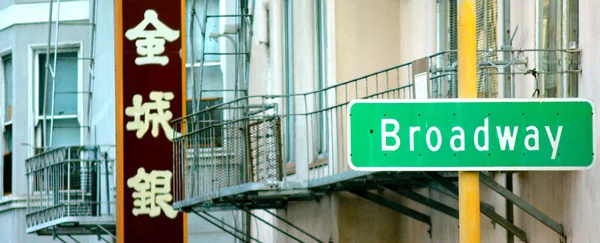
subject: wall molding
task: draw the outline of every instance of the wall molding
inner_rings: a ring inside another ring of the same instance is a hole
[[[12,195],[1,199],[0,200],[0,213],[1,213],[15,209],[26,209],[27,204],[26,197],[19,197]]]
[[[24,24],[47,23],[49,19],[49,3],[32,3],[30,4],[14,4],[0,10],[0,31],[15,25]],[[82,1],[71,1],[61,2],[60,9],[60,21],[66,21],[89,20],[89,0],[84,0]],[[52,16],[54,21],[56,19],[58,11],[56,2],[53,7]]]

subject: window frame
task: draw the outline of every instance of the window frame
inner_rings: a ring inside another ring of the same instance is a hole
[[[6,51],[0,52],[0,77],[3,97],[7,96],[6,77],[5,78],[4,62],[9,58],[11,59],[13,72],[12,79],[12,90],[9,92],[12,92],[12,103],[14,107],[15,81],[14,74],[14,63],[13,59],[12,50],[10,49]],[[9,129],[11,134],[10,136],[12,141],[12,127],[14,118],[12,115],[10,121],[6,121],[6,113],[5,115],[7,105],[6,104],[6,100],[7,99],[3,98],[1,102],[2,111],[0,113],[2,117],[2,152],[4,156],[8,153],[12,153],[13,148],[12,147],[12,142],[10,148],[6,146],[6,134]]]
[[[556,13],[560,15],[556,17],[555,22],[558,23],[555,27],[555,36],[556,40],[555,47],[546,47],[546,42],[548,39],[546,32],[547,26],[544,20],[545,13],[544,0],[535,0],[536,15],[535,24],[535,49],[569,49],[571,41],[578,45],[580,40],[577,35],[571,37],[571,33],[576,29],[579,34],[579,20],[570,16],[575,12],[578,16],[579,0],[550,0],[556,4]],[[555,53],[556,64],[555,71],[562,71],[563,73],[540,75],[537,87],[540,92],[539,97],[554,97],[557,98],[578,97],[578,78],[577,74],[570,74],[566,73],[567,66],[569,55],[565,53],[561,54]],[[535,57],[537,67],[544,67],[539,71],[546,71],[549,52],[536,52]],[[546,79],[548,75],[554,75],[556,79],[554,87],[556,92],[552,96],[548,96],[547,92],[549,91],[546,85]],[[573,76],[575,80],[571,80]],[[573,9],[575,6],[577,9]]]
[[[217,130],[219,131],[219,136],[216,135],[216,140],[215,144],[203,144],[195,142],[190,144],[188,144],[188,148],[192,148],[197,145],[201,148],[222,148],[224,143],[225,138],[223,136],[223,132],[219,130],[223,128],[221,126],[217,126]],[[201,111],[209,107],[222,104],[224,101],[224,97],[202,97],[198,102],[203,103],[201,102],[213,103],[200,109]],[[185,116],[193,115],[193,108],[191,108],[193,99],[186,99],[186,109],[191,109],[191,114],[186,110]],[[214,118],[218,118],[216,112],[224,112],[217,110],[218,111],[212,110],[211,114]],[[191,131],[191,128],[187,127],[187,131]],[[223,119],[223,113],[221,113],[221,119]],[[188,123],[187,125],[189,126],[192,124]]]
[[[2,144],[2,171],[1,175],[2,177],[0,189],[0,200],[4,197],[12,195],[12,166],[13,154],[12,141],[10,147],[6,145],[6,133],[10,130],[10,135],[11,141],[13,136],[12,127],[14,116],[12,116],[10,121],[6,121],[5,115],[6,99],[4,98],[0,101],[2,109],[1,109],[0,113],[2,124],[2,139],[0,140]],[[10,57],[12,64],[12,88],[10,92],[12,92],[12,103],[14,107],[15,82],[14,73],[14,57],[12,54],[12,48],[8,48],[8,49],[0,51],[0,73],[1,89],[3,97],[6,97],[6,80],[4,66],[4,62]],[[6,166],[6,162],[7,158],[10,158],[9,166]],[[8,172],[4,169],[10,168]],[[5,178],[9,175],[7,179]]]
[[[30,139],[32,146],[32,153],[35,154],[36,148],[41,148],[44,134],[38,131],[38,126],[43,126],[44,116],[39,114],[40,92],[39,82],[40,78],[40,55],[46,53],[46,45],[39,45],[35,46],[30,46],[31,57],[30,68],[32,75],[30,82],[33,88],[32,96],[30,100],[33,102],[31,112],[33,124],[29,127],[32,131]],[[64,120],[75,119],[79,125],[79,134],[78,145],[83,144],[85,132],[85,128],[82,124],[84,119],[83,88],[84,75],[82,53],[83,55],[83,46],[81,42],[69,43],[59,44],[50,48],[50,54],[52,59],[56,48],[57,53],[64,53],[73,52],[77,53],[77,114],[65,115],[46,115],[46,121],[52,118],[56,120]]]
[[[294,65],[294,32],[293,0],[285,0],[283,6],[283,32],[284,66],[283,64],[284,82],[283,87],[285,95],[293,95],[295,90]],[[290,96],[285,99],[283,109],[284,107],[284,113],[287,114],[285,123],[286,123],[284,135],[284,162],[291,165],[286,165],[290,170],[285,170],[290,173],[295,172],[295,138],[293,135],[295,130],[295,117],[292,115],[295,111],[295,103],[294,96]],[[290,169],[294,166],[294,170]]]
[[[313,32],[314,82],[313,86],[315,91],[322,90],[328,87],[328,71],[327,52],[328,48],[327,27],[327,6],[325,0],[313,0]],[[327,164],[327,160],[330,147],[328,139],[330,134],[327,117],[327,111],[317,113],[313,116],[314,122],[314,137],[315,135],[313,150],[313,161],[309,164],[309,168],[312,168]],[[328,104],[327,92],[316,92],[314,99],[314,105],[315,111],[324,110]]]

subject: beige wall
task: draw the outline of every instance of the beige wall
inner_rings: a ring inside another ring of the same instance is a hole
[[[342,82],[368,74],[400,64],[400,1],[396,0],[380,0],[376,1],[360,0],[335,0],[335,26],[336,54],[337,83]]]
[[[435,29],[436,7],[435,0],[329,0],[328,5],[328,23],[330,47],[328,69],[332,72],[329,77],[336,84],[435,53],[436,49]],[[334,193],[316,201],[290,203],[287,210],[277,210],[278,214],[304,229],[315,234],[323,241],[344,242],[458,242],[458,220],[404,198],[385,193],[384,196],[431,216],[431,237],[428,232],[429,226],[349,193]],[[594,167],[590,171],[578,172],[521,172],[514,175],[514,192],[525,200],[563,225],[569,242],[600,242],[600,190],[599,167]],[[595,9],[600,9],[600,2],[593,0],[580,0],[580,47],[583,51],[582,66],[583,72],[580,77],[580,97],[588,97],[600,106],[600,86],[596,80],[600,72],[595,66],[600,62],[600,17],[595,13]],[[311,26],[307,24],[296,29],[295,67],[298,92],[311,90],[313,76],[312,35]],[[511,31],[519,27],[514,43],[514,48],[535,48],[536,5],[533,1],[511,1]],[[515,224],[526,232],[530,242],[560,242],[557,234],[515,206]],[[273,82],[271,87],[280,87],[282,48],[272,41],[269,48],[264,48],[265,52],[270,50],[269,76],[253,76],[253,83]],[[483,215],[481,216],[482,242],[506,242],[506,230]],[[493,206],[498,214],[505,215],[505,199],[481,184],[481,199]],[[530,97],[534,86],[534,81],[531,76],[516,75],[516,98]],[[432,190],[421,189],[419,193],[456,208],[457,200]],[[294,4],[304,7],[295,14],[295,23],[306,23],[309,19],[312,1],[301,1]],[[266,242],[294,242],[281,234],[267,229],[263,226],[258,226],[261,237],[273,236]],[[302,234],[280,223],[276,223],[304,240],[311,241]],[[506,174],[494,173],[493,177],[499,184],[504,184]],[[528,69],[536,66],[535,55],[527,55]],[[281,6],[282,0],[269,0],[270,6]],[[341,102],[346,98],[337,92],[337,102]],[[277,38],[276,30],[269,33],[273,41]],[[271,8],[270,16],[280,20]],[[278,89],[269,88],[270,92],[278,93]],[[365,91],[359,89],[359,95],[364,95]],[[257,13],[256,24],[261,21]],[[282,27],[271,24],[271,28]],[[338,144],[337,148],[346,145]],[[340,128],[345,129],[343,123]]]
[[[564,173],[565,175],[563,212],[565,231],[570,242],[600,242],[600,222],[598,219],[600,216],[600,168],[597,163],[590,171]],[[600,16],[597,11],[600,7],[600,2],[595,0],[580,0],[579,19],[580,33],[579,38],[582,51],[582,63],[581,68],[584,70],[580,76],[579,89],[579,96],[592,99],[596,107],[600,107],[600,86],[598,82],[598,77],[600,77],[600,70],[596,67],[600,60]],[[595,134],[596,138],[596,148],[598,151],[598,134]],[[596,122],[599,119],[596,111]]]

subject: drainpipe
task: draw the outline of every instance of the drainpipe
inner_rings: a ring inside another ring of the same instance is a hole
[[[510,25],[511,23],[510,19],[511,15],[511,11],[510,0],[502,0],[502,8],[503,12],[502,16],[503,26],[502,34],[503,38],[503,42],[502,49],[504,50],[503,55],[503,61],[511,60],[511,54],[510,52],[512,49]],[[512,90],[513,90],[511,79],[511,75],[506,73],[511,73],[511,66],[509,65],[504,68],[503,83],[503,98],[512,98],[513,94]],[[509,199],[505,199],[506,214],[506,218],[510,223],[514,223],[514,208],[513,204]],[[513,173],[509,172],[505,174],[505,183],[506,189],[512,192],[513,190]],[[514,234],[507,230],[506,237],[507,235],[507,243],[514,243]]]
[[[458,85],[458,74],[456,73],[453,75],[451,75],[451,84],[452,82],[451,92],[452,98],[458,98],[457,83]],[[452,63],[451,69],[453,70],[457,70],[458,64],[458,62],[454,61],[456,62]]]

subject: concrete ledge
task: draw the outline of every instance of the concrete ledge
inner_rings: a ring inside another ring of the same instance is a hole
[[[11,210],[16,209],[26,209],[27,204],[27,200],[26,197],[16,197],[11,195],[6,197],[2,199],[0,199],[0,213]]]

